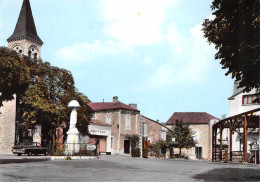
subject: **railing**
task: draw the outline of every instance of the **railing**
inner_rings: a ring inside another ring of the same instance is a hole
[[[230,152],[229,154],[227,150],[222,150],[222,154],[220,157],[220,152],[214,152],[213,154],[215,158],[214,162],[215,161],[219,161],[228,162],[230,161]],[[245,160],[249,163],[254,163],[259,164],[259,151],[255,151],[257,152],[251,152],[247,154],[247,160]],[[240,163],[243,162],[244,158],[243,151],[232,151],[232,162],[236,162]]]
[[[244,158],[243,151],[233,151],[232,154],[232,162],[243,162],[243,156]]]

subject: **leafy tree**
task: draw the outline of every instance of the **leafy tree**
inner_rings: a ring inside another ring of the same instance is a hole
[[[150,151],[151,151],[156,155],[154,156],[159,157],[161,152],[164,156],[165,155],[167,147],[166,142],[161,140],[158,141],[150,146]]]
[[[195,139],[194,138],[195,132],[190,129],[188,124],[184,123],[181,121],[176,120],[176,123],[174,124],[174,128],[172,136],[175,138],[174,147],[180,148],[179,149],[179,154],[181,154],[181,149],[184,148],[188,149],[194,147],[195,147],[196,143],[197,143]]]
[[[87,135],[88,133],[88,127],[87,127],[91,119],[91,112],[92,112],[89,106],[87,105],[90,101],[87,96],[79,92],[76,92],[75,94],[75,98],[79,103],[81,106],[81,107],[78,111],[78,120],[76,126],[81,134],[83,135]]]
[[[14,94],[19,95],[20,95],[24,94],[29,84],[29,68],[26,64],[22,57],[17,54],[16,52],[12,51],[7,48],[3,47],[0,47],[0,107],[2,106],[3,101],[9,101],[14,99]]]
[[[215,17],[213,20],[205,19],[203,25],[204,37],[207,38],[209,43],[213,43],[218,51],[215,55],[215,59],[219,59],[223,69],[227,69],[226,75],[231,74],[233,78],[240,82],[238,87],[245,87],[244,92],[247,92],[255,88],[259,91],[260,85],[260,75],[259,71],[260,67],[260,0],[214,0],[212,3],[211,8]]]
[[[80,103],[81,107],[78,113],[78,118],[77,127],[81,133],[81,134],[86,135],[88,132],[88,125],[90,118],[90,108],[86,105],[89,101],[87,97],[83,94],[76,91],[74,84],[74,80],[71,73],[67,70],[58,68],[50,65],[50,63],[39,60],[32,60],[26,56],[25,59],[26,63],[30,70],[30,83],[24,95],[18,97],[19,101],[17,105],[17,119],[20,124],[21,125],[33,128],[35,124],[40,124],[42,127],[43,140],[51,142],[53,141],[53,137],[55,137],[56,132],[56,128],[60,126],[62,122],[69,123],[70,116],[71,110],[67,106],[72,99],[76,99]]]

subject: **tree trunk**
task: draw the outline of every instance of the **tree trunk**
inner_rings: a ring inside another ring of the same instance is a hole
[[[181,148],[179,148],[179,155],[181,155]]]

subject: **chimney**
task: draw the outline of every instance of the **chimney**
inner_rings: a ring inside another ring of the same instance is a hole
[[[137,104],[129,104],[130,107],[137,109]]]
[[[114,96],[113,98],[113,102],[118,102],[118,96]]]

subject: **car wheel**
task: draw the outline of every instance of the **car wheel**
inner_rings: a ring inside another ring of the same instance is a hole
[[[16,155],[20,156],[23,154],[19,153]]]
[[[32,154],[31,150],[29,153],[28,151],[28,156],[31,156]]]

